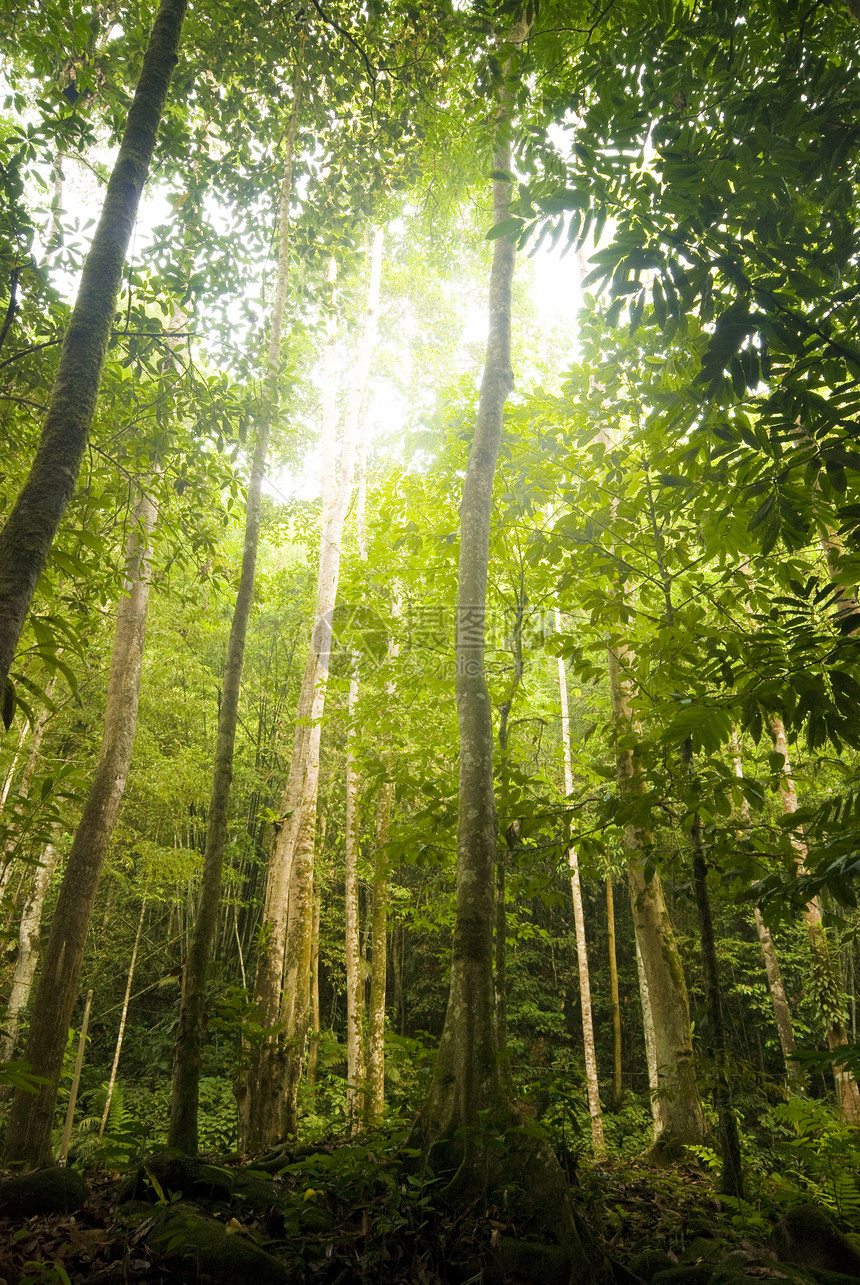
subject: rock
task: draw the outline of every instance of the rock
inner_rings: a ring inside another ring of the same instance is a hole
[[[167,1199],[172,1194],[180,1194],[188,1200],[206,1200],[218,1203],[229,1203],[234,1187],[234,1175],[229,1171],[185,1157],[166,1154],[158,1154],[148,1158],[129,1179],[120,1186],[117,1195],[118,1203],[144,1199],[154,1203],[160,1199],[156,1182]]]
[[[533,1241],[522,1241],[509,1237],[501,1237],[494,1251],[505,1275],[511,1274],[531,1280],[540,1281],[542,1285],[567,1285],[571,1278],[571,1260],[569,1252],[563,1246]]]
[[[675,1265],[666,1252],[658,1249],[648,1249],[635,1255],[630,1261],[630,1269],[637,1275],[647,1282],[651,1282],[654,1276],[659,1272],[671,1269]]]
[[[13,1217],[29,1217],[35,1215],[74,1213],[84,1205],[88,1192],[84,1179],[74,1170],[61,1167],[50,1167],[12,1178],[0,1184],[0,1214]]]
[[[790,1210],[772,1231],[769,1244],[777,1258],[812,1268],[856,1277],[860,1276],[860,1255],[823,1210],[813,1205],[798,1205]]]
[[[150,1232],[146,1242],[149,1250],[164,1260],[188,1282],[195,1282],[204,1277],[215,1285],[285,1285],[288,1279],[288,1270],[282,1262],[265,1251],[248,1236],[240,1231],[231,1234],[225,1225],[184,1204],[172,1207]]]
[[[715,1270],[715,1265],[711,1263],[682,1265],[658,1272],[652,1277],[652,1285],[708,1285]]]
[[[247,1208],[257,1210],[265,1210],[275,1202],[276,1195],[272,1177],[267,1173],[253,1169],[236,1169],[231,1171],[233,1179],[233,1191],[231,1201],[238,1208]]]

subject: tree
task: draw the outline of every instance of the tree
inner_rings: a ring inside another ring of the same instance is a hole
[[[209,957],[214,937],[221,894],[223,855],[227,839],[229,804],[245,645],[253,601],[260,530],[261,493],[269,442],[271,411],[267,408],[258,425],[248,483],[242,568],[228,647],[219,712],[211,795],[208,810],[203,876],[195,925],[183,973],[183,995],[175,1043],[169,1145],[194,1156],[197,1152],[197,1119],[200,1053],[203,1036],[205,990]],[[288,282],[290,207],[293,191],[294,146],[300,107],[301,64],[299,60],[293,90],[293,103],[286,143],[277,222],[278,265],[268,352],[268,401],[275,406]],[[301,60],[303,41],[298,55]]]
[[[93,416],[111,331],[122,272],[142,190],[147,177],[171,77],[176,62],[187,0],[161,0],[150,38],[117,160],[109,183],[102,212],[82,274],[77,300],[66,333],[51,399],[34,464],[0,536],[0,683],[4,688],[38,579],[45,567],[51,543],[74,491]]]
[[[45,1164],[51,1157],[51,1133],[68,1027],[76,998],[81,966],[101,870],[115,826],[126,783],[135,737],[150,584],[150,538],[157,514],[150,495],[144,490],[135,508],[127,546],[126,592],[118,607],[101,752],[79,824],[69,854],[46,948],[25,1053],[26,1059],[46,1082],[37,1093],[15,1092],[4,1147],[6,1161],[34,1166]]]
[[[374,343],[382,258],[382,231],[376,234],[371,258],[363,334],[344,420],[339,480],[335,490],[333,468],[335,404],[334,331],[330,336],[327,355],[327,394],[324,399],[324,471],[317,599],[313,635],[303,675],[290,768],[281,805],[281,820],[270,862],[262,931],[253,1000],[267,1037],[254,1050],[252,1066],[238,1094],[244,1144],[252,1150],[296,1131],[297,1097],[308,1027],[314,859],[321,725],[324,712],[333,614],[337,598],[343,528],[352,493],[359,420]]]
[[[493,256],[488,295],[490,321],[477,415],[462,494],[457,601],[455,683],[460,741],[456,906],[450,987],[445,1022],[431,1087],[415,1130],[434,1164],[456,1169],[448,1189],[459,1193],[496,1191],[503,1181],[486,1135],[491,1128],[503,1134],[517,1120],[506,1099],[498,1062],[493,984],[494,872],[498,839],[494,790],[492,713],[484,666],[487,580],[494,476],[502,432],[505,403],[514,385],[511,358],[511,301],[516,249],[509,218],[511,184],[513,108],[518,63],[530,24],[520,18],[501,47],[506,60],[500,84],[493,157]],[[526,1193],[521,1204],[563,1244],[572,1261],[572,1279],[599,1275],[594,1252],[577,1223],[556,1158],[548,1146],[530,1140],[507,1157]]]

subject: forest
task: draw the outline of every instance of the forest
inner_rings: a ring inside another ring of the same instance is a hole
[[[62,0],[0,0],[0,1285],[389,1280],[427,1285],[735,1285],[750,1278],[833,1285],[860,1279],[860,440],[860,4],[855,0]]]

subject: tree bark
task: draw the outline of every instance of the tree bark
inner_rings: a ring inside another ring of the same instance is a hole
[[[358,424],[374,344],[382,252],[381,231],[374,241],[363,336],[344,423],[340,478],[336,494],[332,495],[333,481],[324,470],[323,507],[315,623],[297,708],[297,724],[288,778],[281,806],[282,820],[271,855],[254,993],[259,1019],[264,1027],[275,1028],[268,1040],[253,1051],[246,1081],[239,1089],[240,1132],[245,1150],[258,1150],[295,1131],[297,1127],[297,1099],[309,1018],[309,986],[313,874],[321,723],[324,712],[332,622],[338,587],[342,533],[353,485]],[[324,412],[324,438],[333,438],[333,398],[325,397],[330,409]],[[333,390],[333,367],[327,379]],[[329,457],[331,448],[324,444],[324,456]],[[330,363],[335,353],[329,344]]]
[[[462,491],[455,656],[455,687],[460,738],[459,795],[455,916],[449,996],[438,1056],[429,1092],[412,1135],[434,1162],[435,1171],[456,1170],[446,1190],[459,1201],[516,1185],[518,1221],[531,1224],[542,1237],[554,1236],[568,1254],[571,1282],[602,1277],[601,1256],[577,1220],[558,1161],[546,1142],[526,1135],[505,1095],[498,1062],[493,984],[494,870],[497,846],[497,822],[494,793],[492,708],[485,675],[486,601],[494,475],[501,439],[505,403],[513,385],[511,361],[511,316],[515,245],[511,237],[495,238],[489,289],[489,331],[475,427]],[[510,210],[512,59],[522,47],[529,29],[521,20],[507,38],[514,51],[506,62],[500,91],[493,161],[494,223],[503,223]],[[505,1132],[505,1156],[487,1139]]]
[[[364,1038],[365,1022],[364,983],[360,945],[358,874],[357,866],[359,850],[358,815],[358,778],[353,741],[355,734],[355,712],[359,688],[358,657],[354,654],[348,701],[349,741],[346,758],[345,880],[345,950],[347,1018],[347,1115],[349,1132],[353,1135],[360,1131],[364,1118],[365,1080],[366,1076]]]
[[[387,924],[389,881],[389,864],[387,850],[390,826],[392,791],[391,781],[387,778],[381,785],[377,804],[374,871],[371,896],[371,967],[367,1030],[368,1057],[367,1067],[366,1123],[370,1128],[379,1125],[383,1117],[385,1067],[384,1044],[388,960],[387,945]]]
[[[0,1043],[0,1062],[11,1061],[14,1052],[20,1018],[28,1003],[38,963],[41,925],[44,901],[60,855],[52,842],[44,850],[41,864],[37,867],[31,890],[23,911],[19,931],[19,948],[6,1013],[3,1023],[3,1037]]]
[[[590,981],[582,893],[576,849],[572,845],[568,851],[577,954],[588,1106],[591,1124],[592,1148],[595,1159],[603,1159],[606,1154],[599,1090],[596,1050],[593,1026]],[[573,794],[573,784],[570,721],[565,663],[563,657],[558,657],[558,674],[565,785],[565,793],[568,798]],[[561,614],[555,610],[555,627],[557,634],[561,628]]]
[[[293,154],[300,104],[300,65],[294,82],[293,105],[286,143],[278,215],[278,272],[272,309],[267,361],[268,375],[266,393],[269,405],[258,426],[246,501],[245,531],[241,573],[228,646],[219,708],[214,767],[207,820],[203,871],[197,911],[183,974],[182,1001],[174,1045],[168,1145],[190,1155],[198,1154],[199,1070],[205,1023],[205,988],[220,904],[224,849],[227,842],[229,807],[246,637],[253,603],[260,528],[261,497],[273,410],[277,402],[277,381],[281,358],[282,335],[287,296],[290,210],[293,182]]]
[[[33,732],[27,759],[18,785],[16,801],[12,812],[16,818],[20,817],[20,802],[28,798],[32,779],[37,764],[40,749],[50,714],[49,709],[45,706],[37,717]],[[4,843],[2,858],[0,858],[0,898],[4,894],[13,868],[14,856],[22,836],[13,832]],[[50,699],[56,686],[57,678],[55,673],[51,678],[44,694]],[[3,804],[8,793],[4,785]]]
[[[620,1005],[615,923],[614,894],[612,878],[608,875],[605,881],[610,989],[613,1025],[613,1076],[611,1098],[611,1108],[614,1112],[620,1109],[623,1099],[622,1033]]]
[[[110,178],[101,214],[84,266],[77,297],[67,329],[38,450],[29,475],[0,536],[0,693],[4,688],[39,576],[45,568],[52,541],[75,488],[94,412],[112,327],[125,258],[151,160],[173,70],[176,64],[187,0],[161,0],[149,41],[116,163]]]
[[[7,1162],[38,1166],[50,1160],[52,1125],[67,1036],[101,869],[112,837],[129,770],[135,736],[150,583],[149,543],[156,516],[155,504],[147,493],[138,502],[128,540],[126,592],[119,603],[106,706],[103,740],[99,760],[68,858],[43,962],[25,1054],[35,1073],[48,1081],[37,1093],[14,1093],[4,1152]]]
[[[646,976],[638,940],[634,940],[643,1022],[643,1040],[645,1048],[650,1101],[655,1140],[661,1137],[664,1131],[660,1092],[655,1032]]]
[[[704,1136],[704,1121],[694,1065],[688,995],[678,948],[664,899],[660,878],[656,871],[648,869],[648,860],[654,841],[647,828],[629,823],[624,830],[630,898],[637,943],[640,951],[654,1031],[661,1132],[677,1144],[702,1143]],[[610,688],[617,743],[616,758],[618,786],[622,797],[634,803],[646,790],[629,741],[636,727],[631,710],[631,695],[627,674],[632,662],[632,652],[620,642],[608,650]]]

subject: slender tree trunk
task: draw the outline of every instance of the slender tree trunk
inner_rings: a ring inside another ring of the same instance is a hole
[[[140,941],[146,910],[146,898],[144,897],[142,904],[128,972],[113,1061],[109,1078],[106,1098],[99,1130],[99,1138],[103,1137],[109,1116],[127,1020],[127,1015],[131,994]]]
[[[459,794],[455,920],[448,1005],[434,1075],[414,1136],[431,1152],[440,1166],[458,1165],[447,1191],[458,1196],[497,1191],[512,1179],[518,1186],[517,1209],[542,1235],[553,1234],[569,1254],[571,1283],[598,1274],[598,1256],[576,1218],[559,1164],[548,1145],[517,1130],[507,1135],[508,1151],[504,1159],[486,1141],[486,1130],[516,1126],[517,1118],[506,1098],[498,1063],[493,985],[494,871],[497,847],[497,823],[494,794],[492,709],[485,674],[485,617],[494,472],[502,434],[504,406],[513,385],[511,362],[511,299],[516,245],[510,237],[495,238],[489,292],[489,331],[476,423],[462,492],[458,581],[455,686],[460,737]],[[512,54],[505,66],[494,148],[494,220],[499,225],[509,216],[511,162]],[[508,38],[514,52],[521,49],[529,28],[521,21]]]
[[[827,1022],[826,1037],[829,1050],[833,1052],[849,1043],[844,1021],[842,985],[831,960],[817,898],[812,898],[805,907],[803,917],[806,925],[815,982],[819,995],[819,1004]],[[797,812],[798,803],[788,752],[784,726],[778,717],[774,716],[770,720],[775,751],[783,757],[783,766],[780,784],[780,793],[783,810],[787,816]],[[833,1071],[838,1100],[845,1120],[854,1125],[860,1125],[860,1090],[851,1072],[834,1060]],[[791,835],[798,871],[802,873],[808,856],[807,847],[799,826]]]
[[[308,1088],[312,1089],[316,1087],[319,1051],[320,1011],[319,969],[320,935],[321,886],[317,869],[315,873],[314,884],[310,983],[310,1013],[311,1033],[309,1047],[307,1077]]]
[[[36,1093],[15,1092],[3,1151],[7,1162],[39,1166],[50,1159],[51,1132],[66,1040],[102,865],[111,840],[130,766],[135,735],[150,582],[148,544],[157,513],[153,501],[145,493],[137,504],[128,541],[127,594],[119,603],[106,706],[104,732],[99,760],[68,858],[46,949],[24,1058],[47,1083]]]
[[[45,706],[37,717],[34,727],[27,759],[17,790],[17,799],[13,812],[16,819],[21,817],[20,803],[28,798],[32,780],[38,760],[41,745],[50,715],[49,709]],[[0,861],[0,898],[4,894],[14,863],[14,857],[22,836],[13,832],[4,843],[2,857]],[[57,678],[55,673],[51,678],[46,689],[45,694],[50,701],[56,686]],[[7,796],[4,792],[3,803]]]
[[[651,833],[639,825],[627,824],[624,833],[633,921],[646,984],[642,992],[648,996],[653,1023],[662,1131],[676,1143],[702,1143],[704,1135],[704,1121],[694,1065],[688,995],[678,948],[665,903],[659,874],[647,867],[653,844]],[[623,643],[609,648],[609,679],[617,742],[616,759],[619,790],[623,798],[633,800],[644,792],[645,785],[628,740],[634,728],[628,674],[633,655]]]
[[[392,788],[391,781],[387,778],[380,788],[377,805],[374,871],[371,898],[371,966],[367,1032],[368,1055],[367,1069],[366,1122],[369,1128],[381,1123],[384,1106],[384,1075],[385,1069],[384,1046],[387,976],[387,924],[389,881],[389,863],[387,851],[390,827]]]
[[[59,1152],[57,1158],[59,1166],[65,1165],[67,1160],[82,1069],[86,1050],[87,1036],[93,996],[93,990],[89,988],[86,997],[77,1053],[70,1089],[70,1093]]]
[[[19,734],[18,743],[0,791],[0,812],[4,808],[15,774],[20,756],[31,725],[25,721]]]
[[[281,359],[282,332],[287,297],[290,205],[292,191],[293,155],[300,103],[300,67],[294,83],[293,108],[287,137],[278,213],[278,273],[269,336],[267,395],[269,406],[259,424],[247,493],[244,544],[240,579],[228,647],[219,709],[215,756],[205,841],[203,875],[189,950],[183,972],[183,989],[180,1016],[175,1037],[168,1145],[190,1155],[196,1155],[198,1147],[199,1070],[205,1023],[205,990],[221,895],[224,849],[226,845],[230,796],[246,637],[253,603],[260,528],[261,495],[273,411],[278,399],[277,377]]]
[[[511,300],[516,248],[510,236],[495,239],[489,290],[490,325],[476,423],[461,497],[455,680],[460,742],[456,907],[449,999],[435,1072],[422,1117],[425,1136],[461,1137],[461,1175],[478,1178],[477,1133],[481,1111],[499,1112],[504,1104],[498,1064],[493,983],[494,876],[497,823],[494,790],[492,709],[485,674],[486,597],[493,482],[503,426],[504,405],[514,385],[511,358]],[[510,180],[494,178],[494,221],[497,225],[509,216]],[[498,176],[510,172],[512,161],[507,130],[498,129],[493,169]],[[502,111],[509,111],[509,95]]]
[[[788,1079],[795,1091],[802,1093],[804,1089],[803,1077],[798,1064],[792,1056],[796,1049],[796,1045],[791,1014],[783,982],[777,953],[773,937],[763,918],[760,908],[757,904],[754,908],[754,918],[764,964],[776,1027],[784,1059]],[[735,776],[740,779],[743,775],[740,744],[737,736],[733,733],[730,747]],[[744,798],[740,811],[740,818],[746,828],[749,823],[749,805]]]
[[[321,722],[324,711],[332,621],[338,586],[342,532],[353,485],[357,431],[375,337],[383,238],[379,232],[374,242],[363,337],[344,424],[340,480],[336,494],[332,495],[333,481],[324,470],[323,509],[315,624],[298,703],[296,732],[288,779],[280,810],[283,817],[271,856],[254,995],[260,1022],[278,1030],[254,1052],[246,1081],[239,1092],[240,1132],[245,1150],[256,1150],[296,1131],[298,1092],[308,1025],[313,872]],[[332,409],[324,413],[324,438],[333,438]]]
[[[26,1008],[30,995],[39,957],[40,933],[44,903],[51,878],[58,862],[58,851],[52,843],[47,845],[44,851],[41,864],[37,867],[31,890],[23,911],[19,932],[19,948],[3,1028],[4,1033],[0,1046],[0,1062],[11,1061],[14,1052],[20,1016]]]
[[[365,1082],[366,1077],[364,1039],[365,1013],[359,917],[358,873],[359,838],[358,827],[358,780],[353,743],[355,735],[355,713],[359,688],[358,657],[354,654],[348,701],[349,739],[346,758],[345,884],[345,944],[347,1027],[347,1114],[349,1131],[353,1135],[360,1131],[364,1118]]]
[[[744,1193],[739,1134],[736,1117],[733,1110],[727,1063],[728,1054],[718,962],[707,881],[707,868],[702,841],[700,817],[697,811],[693,816],[691,831],[693,882],[699,923],[701,954],[706,985],[710,1055],[714,1070],[714,1104],[717,1112],[721,1147],[721,1187],[725,1194],[742,1200]],[[683,756],[692,777],[692,744],[689,740],[684,745]]]
[[[582,893],[576,849],[572,845],[568,852],[577,953],[587,1092],[592,1138],[592,1149],[596,1160],[605,1157],[606,1151],[599,1091],[596,1050],[593,1026],[590,981]],[[564,658],[560,656],[558,660],[558,673],[565,786],[565,795],[570,798],[574,787],[572,768],[571,739],[567,684]],[[555,626],[557,634],[561,629],[561,614],[555,610]]]
[[[611,875],[605,879],[610,990],[613,1024],[613,1077],[611,1097],[611,1108],[614,1112],[620,1109],[623,1099],[622,1056],[622,1035],[616,943],[614,897],[613,885]]]
[[[0,536],[0,692],[4,687],[39,576],[45,567],[52,541],[75,488],[94,412],[112,326],[125,258],[149,168],[173,70],[175,66],[187,0],[161,0],[149,41],[120,149],[109,181],[102,211],[84,267],[76,301],[67,329],[39,447],[29,475]]]

